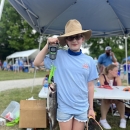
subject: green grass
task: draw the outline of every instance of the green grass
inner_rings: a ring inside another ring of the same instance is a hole
[[[31,87],[18,89],[14,89],[0,92],[0,115],[1,115],[3,111],[4,111],[11,101],[16,101],[20,103],[20,100],[25,100],[33,96],[35,99],[42,99],[38,97],[38,95],[42,87],[40,86],[35,86],[32,93],[31,92]],[[1,125],[0,130],[23,130],[19,128],[18,129],[18,125],[16,125],[12,127],[5,127],[7,126],[2,127]],[[44,130],[42,129],[37,129],[40,130]],[[44,100],[43,98],[42,100]]]
[[[12,80],[25,79],[33,78],[34,77],[34,73],[27,73],[23,72],[15,73],[12,71],[0,71],[0,81],[8,80]],[[36,78],[43,77],[45,77],[43,76],[47,74],[50,72],[41,71],[37,71],[36,74],[35,78],[36,76]]]
[[[38,97],[38,93],[39,93],[42,87],[40,86],[35,86],[32,93],[31,92],[31,87],[26,88],[14,89],[4,91],[0,92],[0,113],[1,115],[3,111],[4,111],[11,101],[15,101],[20,102],[20,100],[25,100],[33,96],[36,99],[42,99]],[[0,80],[11,80],[18,79],[33,78],[34,74],[26,73],[20,73],[14,74],[14,72],[0,71]],[[108,121],[112,127],[112,129],[110,130],[123,130],[119,128],[119,123],[120,117],[118,117],[112,116],[112,114],[110,110],[107,117],[107,119]],[[16,125],[12,127],[0,127],[0,130],[25,130],[27,129],[22,129],[18,128],[18,125]],[[100,113],[100,105],[99,107],[96,103],[95,106],[95,110],[97,114],[97,116],[96,118],[98,122],[100,117],[101,116]],[[36,77],[42,77],[47,73],[49,72],[42,72],[44,71],[40,72],[40,71],[38,72],[37,73]],[[127,123],[127,128],[124,130],[130,130],[130,119]],[[126,81],[123,81],[123,85],[126,85]],[[49,130],[49,128],[45,129],[44,130]],[[42,130],[44,129],[36,129],[38,130]]]
[[[8,90],[0,92],[0,113],[1,115],[3,111],[4,111],[11,101],[15,101],[20,102],[20,100],[25,100],[33,96],[36,99],[42,99],[38,97],[38,93],[39,93],[42,87],[40,86],[35,86],[32,93],[31,92],[31,87],[25,88],[16,89]],[[110,110],[108,113],[107,119],[111,126],[112,126],[112,130],[123,130],[119,128],[119,122],[120,118],[118,117],[112,116],[112,114]],[[16,125],[12,127],[0,127],[0,130],[24,130],[26,129],[22,129],[18,128],[18,125]],[[97,118],[96,116],[97,121],[99,121],[100,115],[100,105],[99,107],[96,103],[95,108],[96,113],[97,111]],[[128,121],[127,124],[127,128],[124,130],[130,130],[130,121]],[[49,130],[49,128],[45,129],[44,130]],[[42,130],[44,129],[36,129],[38,130]]]
[[[35,86],[33,91],[31,94],[31,87],[18,89],[14,89],[0,92],[0,113],[1,115],[3,111],[4,111],[11,101],[15,101],[20,102],[20,100],[25,100],[33,96],[36,99],[42,99],[38,97],[38,93],[39,93],[42,87],[40,86]],[[107,119],[108,121],[112,127],[112,129],[110,130],[123,130],[119,128],[119,122],[120,118],[118,117],[112,116],[112,114],[110,110],[107,117]],[[16,125],[12,127],[0,127],[0,130],[25,130],[27,129],[22,129],[18,128],[18,125]],[[95,106],[95,110],[97,114],[97,118],[96,116],[97,121],[99,121],[100,115],[100,105],[99,107],[96,103]],[[124,130],[130,130],[130,119],[127,123],[127,128]],[[43,129],[45,130],[49,130],[49,128],[47,129]],[[44,130],[42,129],[37,129],[40,130]]]

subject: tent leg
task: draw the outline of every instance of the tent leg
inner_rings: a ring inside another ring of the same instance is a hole
[[[126,61],[126,73],[127,83],[127,87],[128,85],[128,70],[127,57],[127,37],[126,36],[124,37],[125,41],[125,49]]]
[[[36,67],[34,67],[34,74],[33,83],[32,87],[31,92],[33,92],[34,84],[36,73]]]
[[[28,68],[28,73],[29,71],[29,67],[30,63],[29,62],[29,58],[27,56],[27,60]]]
[[[0,20],[1,20],[3,9],[5,1],[6,0],[1,0],[0,7]]]
[[[40,36],[39,45],[39,49],[40,51],[41,44],[43,41],[43,35]]]
[[[36,74],[36,67],[33,69],[35,69],[34,72],[33,84],[32,86],[31,93],[33,91],[35,78]],[[41,44],[43,41],[43,35],[40,36],[39,45],[39,52],[40,50]]]

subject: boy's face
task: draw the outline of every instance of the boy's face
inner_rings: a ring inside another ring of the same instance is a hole
[[[77,52],[81,51],[80,50],[80,48],[83,42],[84,42],[84,38],[83,35],[79,34],[75,35],[67,37],[66,36],[66,41],[70,49],[71,50]]]

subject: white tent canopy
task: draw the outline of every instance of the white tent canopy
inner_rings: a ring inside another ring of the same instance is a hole
[[[24,51],[16,52],[6,57],[7,60],[17,58],[22,58],[26,57],[28,59],[34,59],[39,52],[39,49],[31,49],[33,50],[28,50]]]

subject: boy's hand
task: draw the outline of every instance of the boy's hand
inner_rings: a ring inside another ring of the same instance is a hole
[[[47,43],[51,44],[55,44],[60,42],[59,41],[58,38],[55,38],[49,37],[47,41]]]
[[[89,109],[88,112],[88,117],[91,116],[95,119],[95,113],[93,109]]]

